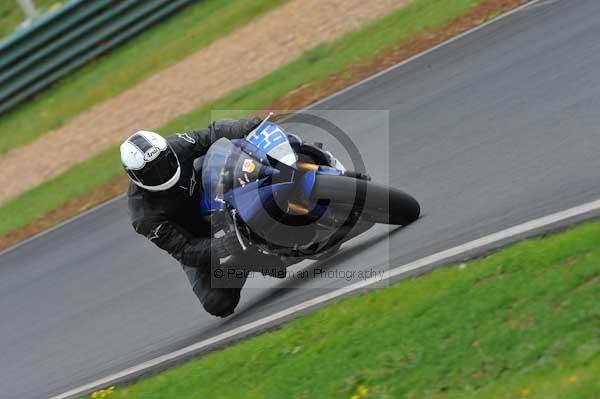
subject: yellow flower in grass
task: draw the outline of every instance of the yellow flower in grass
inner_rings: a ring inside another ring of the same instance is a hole
[[[357,389],[357,392],[360,397],[363,398],[367,397],[368,393],[368,388],[365,386],[364,385],[360,385]]]
[[[367,387],[363,385],[361,385],[357,387],[356,392],[350,399],[366,399],[368,396],[368,392],[369,392]]]
[[[524,388],[521,392],[521,396],[524,397],[529,397],[529,396],[531,393],[530,389],[528,388]]]
[[[112,386],[106,389],[96,391],[91,394],[91,399],[95,399],[104,398],[113,394],[116,387]]]
[[[571,383],[576,383],[577,381],[577,377],[576,375],[572,375],[568,378],[568,382]]]

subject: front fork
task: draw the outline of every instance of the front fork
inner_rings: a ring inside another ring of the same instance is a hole
[[[247,247],[239,229],[237,221],[237,211],[233,208],[231,212],[232,213],[233,225],[234,231],[243,251],[247,251]]]

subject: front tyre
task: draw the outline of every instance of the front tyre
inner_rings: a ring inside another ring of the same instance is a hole
[[[397,225],[407,225],[415,221],[420,215],[420,205],[412,196],[398,189],[373,182],[343,176],[317,175],[311,198],[315,200],[329,200],[334,204],[347,205],[353,205],[361,211],[361,218],[370,222]]]

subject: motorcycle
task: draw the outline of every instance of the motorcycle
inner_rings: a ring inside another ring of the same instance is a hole
[[[365,172],[347,170],[331,153],[322,149],[322,145],[305,143],[298,136],[289,133],[281,126],[267,118],[244,139],[232,140],[221,138],[211,146],[205,156],[194,163],[195,172],[202,177],[203,193],[201,199],[200,210],[218,230],[234,231],[243,249],[252,248],[261,253],[285,258],[306,259],[321,259],[332,254],[345,242],[371,228],[374,224],[407,225],[418,219],[420,212],[419,203],[410,195],[398,189],[373,182]]]

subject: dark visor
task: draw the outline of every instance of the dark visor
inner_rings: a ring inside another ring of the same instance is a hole
[[[149,162],[140,170],[128,170],[127,173],[135,180],[146,186],[159,186],[169,181],[175,175],[179,165],[176,156],[170,148],[161,152],[156,159]]]

